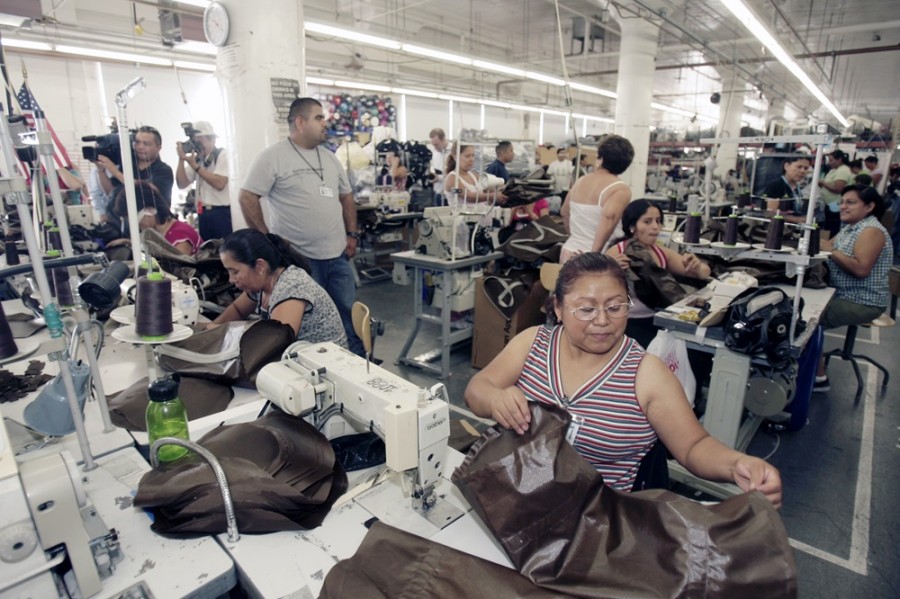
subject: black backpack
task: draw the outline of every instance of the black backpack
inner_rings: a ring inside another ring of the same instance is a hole
[[[792,300],[782,289],[775,287],[762,287],[745,290],[730,303],[725,321],[725,345],[733,351],[753,356],[764,355],[773,368],[782,369],[788,365],[791,357],[790,331],[793,308]],[[801,298],[800,312],[795,336],[805,329],[806,323],[802,319],[803,302]]]

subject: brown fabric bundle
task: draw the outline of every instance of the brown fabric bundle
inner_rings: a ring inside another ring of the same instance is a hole
[[[471,449],[463,465],[453,474],[453,480],[495,536],[519,571],[541,587],[581,597],[796,597],[796,564],[782,523],[771,503],[758,493],[740,495],[708,507],[664,490],[652,490],[624,495],[605,486],[598,472],[564,440],[569,416],[562,409],[533,405],[530,429],[524,436],[494,426]]]
[[[239,531],[243,533],[263,533],[314,528],[320,525],[336,499],[347,490],[347,478],[326,438],[306,421],[273,411],[255,422],[220,427],[201,438],[199,443],[214,454],[221,463],[230,487]],[[155,519],[151,529],[159,533],[220,533],[226,531],[225,512],[221,494],[211,467],[193,453],[181,459],[146,473],[140,481],[133,505],[152,509]]]
[[[190,377],[205,378],[243,387],[255,388],[256,375],[263,366],[280,359],[285,349],[296,340],[292,327],[276,320],[230,322],[208,330],[195,332],[189,339],[158,347],[159,365],[166,370]],[[230,356],[214,361],[206,358],[226,355]],[[184,352],[195,354],[189,357]]]
[[[520,230],[512,234],[498,249],[508,256],[529,264],[540,260],[550,262],[558,262],[562,246],[568,237],[563,224],[556,217],[548,215],[528,224]]]
[[[193,420],[225,410],[235,394],[230,385],[210,380],[196,378],[182,377],[179,384],[178,394],[185,406],[189,421]],[[149,400],[148,391],[149,383],[148,378],[144,377],[124,390],[108,396],[111,422],[118,427],[133,431],[146,431],[146,411]]]
[[[560,593],[541,589],[513,570],[389,526],[376,521],[367,534],[359,548],[352,558],[341,561],[328,572],[319,599],[344,599],[348,597],[371,599],[415,599],[444,597],[450,599],[473,597],[548,599],[562,597]]]
[[[668,270],[656,264],[650,249],[643,244],[636,240],[630,240],[625,247],[625,254],[630,260],[630,266],[626,273],[634,288],[635,294],[639,300],[651,309],[663,309],[677,302],[686,296],[687,292]]]

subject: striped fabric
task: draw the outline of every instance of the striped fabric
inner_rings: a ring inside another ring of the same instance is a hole
[[[608,364],[568,399],[564,394],[559,363],[559,349],[563,326],[539,328],[517,384],[522,390],[527,400],[562,406],[572,415],[572,426],[578,426],[572,446],[598,470],[607,485],[617,490],[627,492],[631,490],[641,461],[657,440],[657,436],[638,403],[635,392],[636,373],[644,354],[639,344],[627,337]]]

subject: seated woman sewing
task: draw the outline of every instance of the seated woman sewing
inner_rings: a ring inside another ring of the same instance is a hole
[[[573,257],[561,269],[551,298],[555,325],[534,327],[518,334],[490,364],[472,378],[465,392],[466,403],[477,415],[490,418],[522,435],[528,430],[530,415],[526,402],[533,401],[560,406],[571,414],[569,437],[575,449],[601,473],[607,486],[628,493],[634,489],[640,464],[659,438],[680,463],[694,474],[705,479],[734,482],[744,491],[760,490],[777,508],[781,503],[781,480],[778,470],[761,459],[732,450],[708,434],[698,423],[675,376],[661,360],[646,353],[624,332],[631,305],[625,275],[614,259],[594,251]]]
[[[474,170],[476,157],[474,145],[461,144],[458,149],[459,157],[459,164],[456,163],[457,147],[455,142],[447,157],[444,184],[445,195],[451,194],[454,190],[458,190],[458,201],[465,204],[480,203],[495,201],[499,204],[506,202],[506,196],[499,190],[503,185],[503,181],[499,179],[494,186],[486,187],[480,174]]]
[[[812,166],[810,156],[799,155],[787,158],[783,164],[783,173],[780,178],[772,182],[766,187],[764,194],[767,198],[785,200],[782,204],[782,211],[786,220],[790,222],[799,223],[806,222],[806,211],[809,199],[807,190],[806,197],[800,186],[805,180]],[[824,203],[818,199],[815,211],[815,222],[824,223]]]
[[[889,232],[878,222],[886,210],[885,201],[873,187],[850,185],[842,190],[839,211],[842,226],[836,238],[821,241],[821,249],[832,251],[827,263],[829,270],[829,285],[836,289],[835,293],[821,317],[820,324],[825,329],[869,323],[885,311],[890,299],[888,278],[892,263],[893,247]],[[824,365],[824,360],[820,359],[814,391],[826,391],[830,387]]]
[[[135,188],[136,206],[140,230],[154,229],[163,235],[167,241],[181,253],[190,256],[196,254],[202,242],[198,232],[190,225],[176,219],[170,210],[169,202],[165,200],[155,185],[145,182],[135,182]],[[119,192],[114,200],[113,210],[118,218],[127,224],[128,218],[126,196],[124,188]],[[118,245],[125,245],[129,243],[130,239],[119,239],[108,243],[106,247],[114,247]]]
[[[347,340],[337,308],[327,292],[313,280],[304,267],[305,261],[286,241],[274,234],[264,234],[256,230],[244,229],[234,232],[225,239],[220,249],[220,258],[229,275],[229,280],[243,292],[210,326],[245,319],[254,313],[264,319],[273,319],[292,326],[298,340],[313,343],[330,341],[347,348]]]
[[[673,274],[698,279],[707,279],[711,274],[711,269],[707,263],[690,253],[680,254],[668,248],[656,245],[657,240],[662,227],[662,214],[658,207],[648,200],[640,199],[629,203],[622,214],[622,225],[624,237],[616,241],[605,253],[614,259],[624,271],[628,271],[632,265],[632,260],[626,253],[631,245],[632,250],[636,249],[641,253],[645,252],[655,265]],[[632,286],[629,292],[634,305],[629,314],[625,334],[634,339],[646,348],[655,336],[658,330],[653,324],[653,318],[656,310],[668,306],[648,306],[637,297]]]

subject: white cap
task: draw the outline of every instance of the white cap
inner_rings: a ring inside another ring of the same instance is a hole
[[[209,122],[205,121],[197,121],[192,124],[196,136],[207,136],[216,137],[216,134],[212,126]]]

